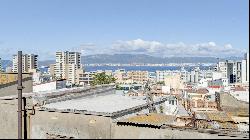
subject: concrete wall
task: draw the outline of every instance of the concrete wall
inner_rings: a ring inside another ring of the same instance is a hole
[[[17,95],[18,91],[17,90],[17,85],[18,87],[17,83],[15,84],[14,84],[1,88],[0,89],[0,97],[12,95]],[[33,83],[32,78],[31,80],[25,81],[23,82],[24,90],[23,88],[23,93],[27,93],[32,92],[33,88]]]
[[[112,138],[115,139],[234,139],[238,137],[223,136],[219,136],[216,134],[202,133],[194,131],[188,131],[186,130],[182,131],[175,129],[172,130],[171,128],[162,129],[148,128],[144,127],[126,126],[119,126],[115,125],[113,129],[114,131],[112,134]]]
[[[1,109],[0,116],[0,138],[3,139],[7,139],[11,138],[16,139],[17,137],[17,118],[18,120],[17,111],[17,102],[12,100],[13,101],[8,100],[6,101],[0,100],[0,111]]]
[[[148,139],[152,138],[165,139],[195,139],[200,138],[217,139],[221,139],[244,138],[242,137],[218,136],[218,134],[201,133],[197,131],[193,130],[180,130],[168,128],[164,129],[159,129],[142,127],[128,126],[119,126],[111,122],[112,120],[108,117],[88,115],[69,113],[54,112],[40,111],[36,110],[34,114],[27,118],[28,120],[28,138],[36,139],[37,138],[41,139],[54,138],[78,138],[95,139],[99,138],[108,139],[112,138],[113,139],[144,139],[142,138]],[[17,100],[0,100],[0,138],[17,138],[17,104],[16,106]]]
[[[56,90],[56,81],[54,81],[52,82],[46,83],[34,85],[33,88],[33,92],[37,92],[46,91]]]
[[[17,121],[18,123],[17,103],[17,99],[7,100],[1,100],[0,98],[0,139],[17,139],[18,135],[18,126]],[[31,100],[27,99],[27,105],[28,105],[32,104]],[[29,123],[28,126],[30,126]]]
[[[78,114],[68,113],[52,112],[40,111],[36,111],[35,115],[31,116],[31,122],[32,126],[31,133],[31,138],[36,139],[43,139],[48,138],[48,135],[56,135],[65,136],[69,138],[82,138],[87,139],[92,138],[90,139],[105,138],[110,138],[110,135],[111,119],[108,117],[97,116],[89,115]]]
[[[18,73],[0,73],[0,97],[5,96],[13,95],[17,95],[17,87]],[[23,89],[23,93],[26,92],[32,92],[33,83],[32,78],[32,74],[30,73],[23,73],[22,75],[23,81],[23,85],[25,88]]]

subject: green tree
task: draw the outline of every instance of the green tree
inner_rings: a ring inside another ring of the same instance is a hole
[[[160,81],[155,84],[164,85],[165,85],[165,82],[164,81]]]
[[[115,80],[117,80],[113,77],[109,75],[106,75],[105,72],[101,72],[103,73],[98,73],[94,75],[93,80],[94,81],[90,84],[95,85],[99,85],[106,84],[115,83]]]
[[[160,113],[165,113],[163,112],[164,108],[161,104],[159,107],[160,111]]]

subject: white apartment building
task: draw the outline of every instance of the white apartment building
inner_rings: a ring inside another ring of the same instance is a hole
[[[218,62],[217,67],[217,71],[222,73],[222,78],[227,78],[229,83],[245,83],[249,82],[249,53],[246,53],[243,60],[239,61],[235,61],[231,60],[222,61]]]
[[[242,83],[249,83],[249,53],[245,53],[244,58],[241,62],[242,64],[241,74],[242,78]]]
[[[38,55],[32,54],[23,54],[22,57],[22,71],[24,72],[28,72],[33,69],[37,69],[38,67]],[[12,72],[18,72],[18,57],[17,55],[13,55],[13,59]]]
[[[245,53],[244,58],[246,61],[246,66],[247,64],[246,69],[247,67],[246,74],[246,82],[250,83],[249,82],[249,53]]]
[[[57,79],[66,79],[68,83],[75,84],[76,82],[76,70],[80,69],[82,68],[81,59],[81,53],[77,52],[73,52],[66,51],[62,52],[56,52],[56,64],[52,65],[50,65],[50,74]]]
[[[157,82],[161,82],[165,81],[166,77],[170,75],[173,75],[177,73],[181,73],[178,71],[173,71],[167,70],[165,71],[156,71],[156,80]]]
[[[242,62],[242,67],[241,71],[242,77],[242,83],[247,83],[247,77],[248,79],[247,74],[247,60],[243,59]]]
[[[0,57],[0,73],[2,70],[2,62]]]

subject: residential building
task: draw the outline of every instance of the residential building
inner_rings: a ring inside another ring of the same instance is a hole
[[[235,66],[234,70],[235,69],[234,71],[236,76],[234,77],[236,77],[235,82],[240,83],[242,82],[242,72],[241,74],[242,70],[242,61],[236,61],[235,64],[234,68]]]
[[[93,78],[96,72],[95,71],[85,72],[81,69],[77,69],[79,70],[76,70],[76,76],[77,74],[76,79],[76,84],[79,85],[90,85],[93,80]]]
[[[2,62],[0,57],[0,72],[2,72]]]
[[[28,72],[33,69],[37,69],[38,67],[38,55],[32,54],[23,54],[22,57],[22,71],[24,72]],[[13,59],[12,72],[18,72],[18,57],[17,55],[13,55]]]
[[[249,53],[245,53],[244,58],[242,61],[242,67],[241,71],[242,77],[242,83],[249,83]]]
[[[229,77],[227,75],[227,63],[224,61],[220,61],[219,63],[218,61],[217,67],[217,71],[222,73],[222,77],[225,78]]]
[[[128,71],[127,74],[130,79],[132,79],[133,83],[145,83],[149,78],[149,76],[148,71]]]
[[[227,60],[225,61],[220,61],[217,65],[217,72],[221,72],[221,78],[228,78],[228,82],[231,83],[241,83],[245,81],[246,81],[246,60],[239,61]],[[214,72],[213,74],[215,74]],[[213,77],[214,79],[214,76]]]
[[[245,59],[247,62],[246,61],[247,65],[247,73],[246,78],[247,76],[246,81],[249,82],[249,53],[246,53],[245,55]]]
[[[171,75],[178,73],[180,72],[178,71],[173,71],[167,70],[169,71],[156,71],[156,81],[159,82],[164,82],[166,77],[166,76]]]
[[[174,75],[170,75],[166,76],[164,81],[165,85],[165,86],[170,87],[170,88],[172,92],[172,94],[177,94],[180,92],[178,91],[184,88],[182,81],[181,83],[181,75],[179,74],[172,74]]]
[[[77,52],[72,52],[66,51],[64,52],[56,52],[56,64],[52,65],[50,65],[50,71],[51,75],[57,79],[66,79],[68,83],[73,84],[77,83],[76,82],[76,70],[82,68],[81,59],[81,53]]]
[[[243,59],[242,62],[241,77],[242,75],[242,83],[247,83],[247,77],[248,79],[247,74],[247,60],[245,59]]]
[[[180,72],[181,74],[181,80],[183,83],[187,83],[189,80],[189,74],[187,70],[186,70],[182,67]]]
[[[154,72],[149,72],[149,80],[152,81],[156,81],[156,73]]]

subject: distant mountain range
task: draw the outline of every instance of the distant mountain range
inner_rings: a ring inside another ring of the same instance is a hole
[[[153,64],[166,63],[215,63],[218,61],[216,57],[163,57],[165,58],[160,57],[156,57],[148,55],[140,54],[116,54],[112,55],[104,54],[96,54],[98,55],[93,55],[83,56],[82,59],[82,63],[87,64],[91,64],[96,63],[100,64],[107,63],[119,63],[123,64],[138,63],[149,63]],[[233,60],[240,60],[243,58],[237,57],[228,57],[226,58],[220,58],[220,60],[224,60],[228,59]]]
[[[149,63],[153,64],[168,63],[215,63],[217,62],[217,58],[215,57],[163,57],[165,58],[141,54],[116,54],[112,55],[106,54],[95,54],[97,55],[92,55],[82,56],[82,63],[85,64],[98,64],[117,63],[125,64],[138,63]],[[50,64],[54,64],[55,62],[55,60],[46,60],[44,61],[40,61],[38,62],[39,66],[47,66]],[[2,60],[2,64],[3,68],[6,68],[8,66],[12,66],[12,61],[8,60]],[[220,58],[220,60],[227,60],[225,59],[232,60],[240,60],[243,58],[239,57],[228,57],[226,58]]]

